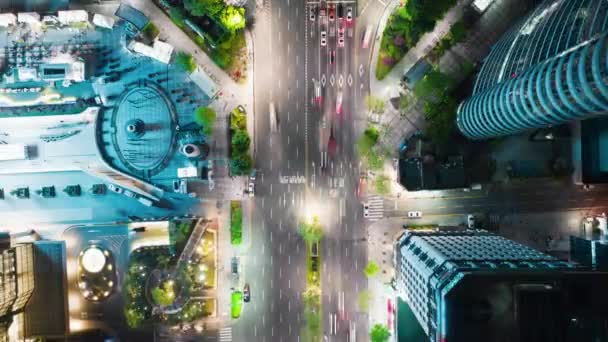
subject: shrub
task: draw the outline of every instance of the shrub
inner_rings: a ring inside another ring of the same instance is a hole
[[[233,153],[240,154],[247,153],[250,145],[251,140],[246,130],[237,130],[232,136],[231,141]]]
[[[170,9],[169,14],[169,15],[171,19],[178,27],[183,28],[185,25],[185,20],[184,15],[181,10],[181,9],[174,7]]]
[[[195,110],[194,117],[196,123],[203,127],[203,132],[207,135],[211,135],[213,131],[213,126],[216,120],[216,114],[215,110],[209,107],[200,107]]]
[[[160,33],[160,30],[150,21],[143,27],[142,32],[146,38],[150,40],[154,40]]]
[[[231,215],[230,228],[231,240],[231,244],[236,245],[240,245],[242,241],[242,209],[240,201],[230,201]]]

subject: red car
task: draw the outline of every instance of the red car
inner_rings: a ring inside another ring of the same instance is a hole
[[[333,4],[329,6],[329,21],[334,21],[335,17],[335,4],[334,6]]]
[[[343,105],[343,95],[342,91],[339,91],[337,95],[336,102],[336,114],[340,115],[341,113],[342,115]]]

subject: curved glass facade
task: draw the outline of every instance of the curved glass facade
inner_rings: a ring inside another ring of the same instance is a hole
[[[458,110],[457,124],[463,135],[473,139],[481,139],[512,134],[539,127],[545,127],[608,112],[608,1],[583,0],[557,1],[553,0],[544,2],[500,40],[486,59],[477,79],[472,97],[461,104]]]

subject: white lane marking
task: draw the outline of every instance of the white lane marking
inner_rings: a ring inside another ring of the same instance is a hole
[[[273,185],[271,182],[270,187],[270,193],[272,196],[272,185]],[[272,208],[271,209],[272,211]]]

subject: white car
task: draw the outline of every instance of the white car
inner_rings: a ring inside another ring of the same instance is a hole
[[[248,187],[248,191],[249,197],[254,197],[254,192],[255,186],[253,182],[250,182]]]
[[[321,30],[320,41],[321,46],[326,46],[327,44],[327,32],[323,30],[322,32]]]
[[[470,229],[474,229],[475,227],[475,219],[474,215],[470,214],[468,215],[467,216],[467,227]]]
[[[346,20],[349,24],[351,22],[353,17],[352,12],[352,7],[347,7]]]
[[[137,196],[132,191],[128,190],[125,189],[124,191],[124,195],[130,198],[136,198]]]
[[[411,211],[409,212],[408,213],[408,218],[420,218],[422,217],[422,213],[419,211]]]
[[[123,193],[123,189],[113,184],[108,184],[108,189],[114,192],[119,194]]]

